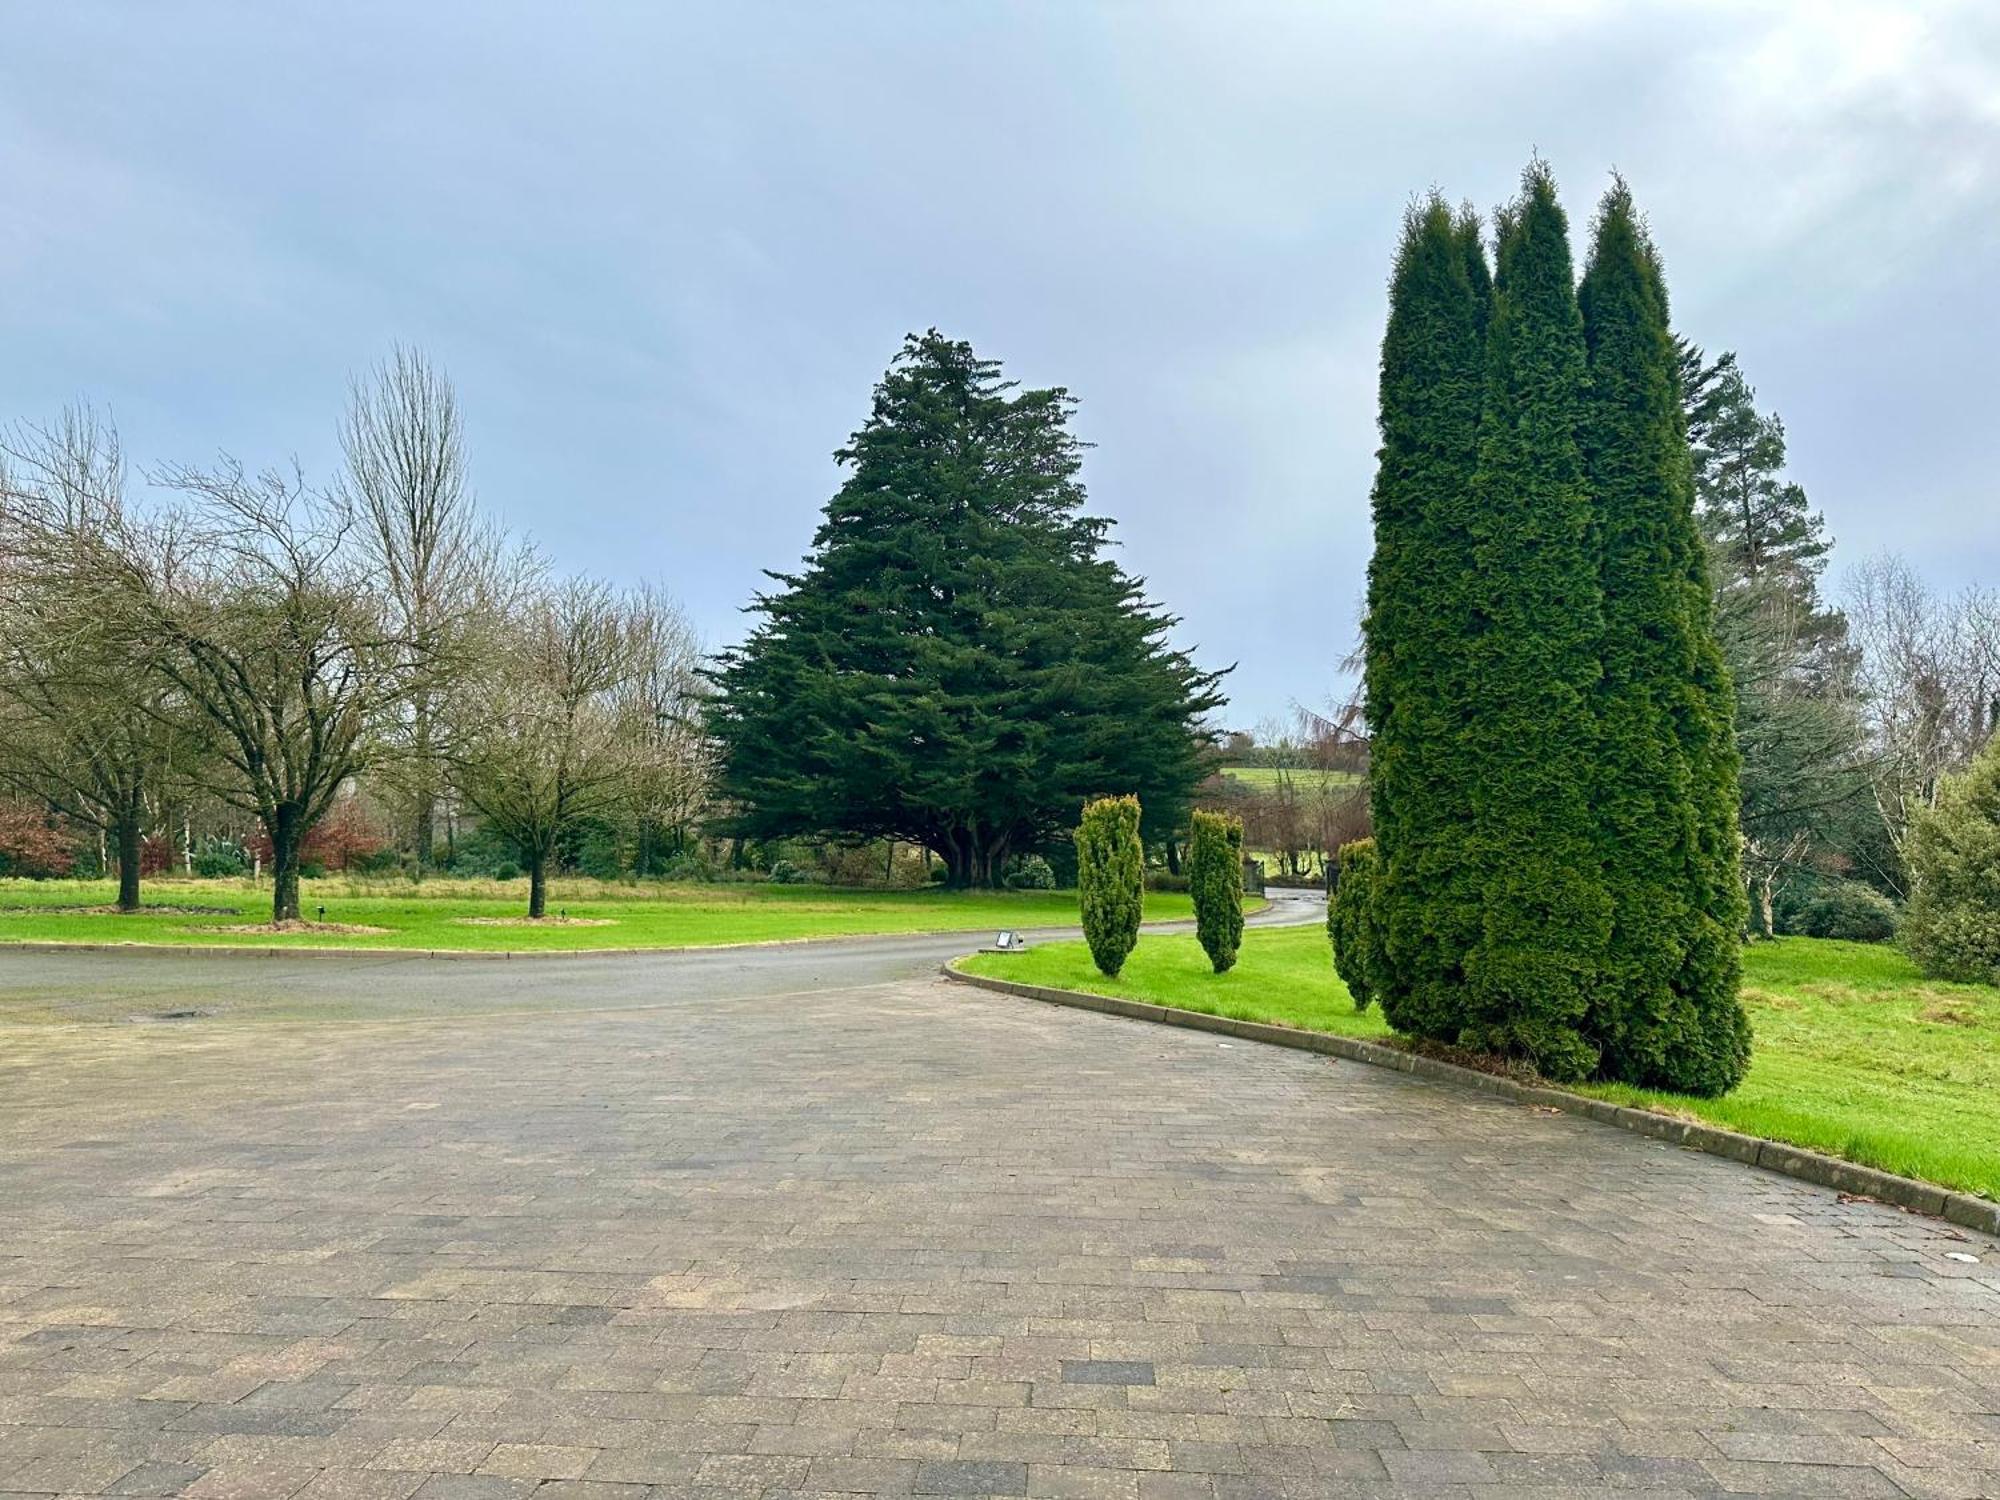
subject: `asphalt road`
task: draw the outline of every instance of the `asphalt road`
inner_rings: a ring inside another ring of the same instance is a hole
[[[988,933],[857,938],[653,954],[442,958],[384,952],[273,956],[166,948],[67,952],[0,948],[0,1022],[119,1022],[198,1012],[194,1018],[253,1015],[267,1019],[382,1019],[496,1012],[619,1009],[845,989],[922,976],[991,938]],[[1245,920],[1256,927],[1323,921],[1324,899],[1311,894],[1277,893],[1268,907]],[[1028,934],[1032,943],[1076,936],[1075,929],[1039,929]],[[1147,927],[1152,932],[1188,931],[1189,923],[1162,923]]]

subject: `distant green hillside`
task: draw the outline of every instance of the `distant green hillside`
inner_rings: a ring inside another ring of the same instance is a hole
[[[1352,786],[1361,779],[1356,773],[1345,771],[1297,769],[1281,773],[1277,768],[1246,766],[1226,766],[1221,769],[1224,776],[1261,790],[1269,790],[1276,785],[1281,774],[1290,776],[1296,785],[1306,789],[1316,785],[1331,789]]]

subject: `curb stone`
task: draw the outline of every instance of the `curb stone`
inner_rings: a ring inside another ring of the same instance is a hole
[[[1838,1192],[1868,1198],[2000,1237],[2000,1203],[1797,1147],[1659,1113],[1617,1105],[1558,1088],[1524,1083],[1356,1038],[1194,1012],[1146,1002],[1027,984],[967,973],[948,963],[942,971],[946,979],[999,993],[1118,1016],[1231,1036],[1396,1070],[1429,1080],[1467,1086],[1497,1097],[1579,1115],[1652,1138],[1757,1167]]]

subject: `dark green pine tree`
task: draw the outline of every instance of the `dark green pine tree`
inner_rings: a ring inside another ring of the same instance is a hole
[[[1601,682],[1597,694],[1596,833],[1612,905],[1610,943],[1588,1030],[1602,1050],[1601,1073],[1637,1085],[1714,1096],[1736,1085],[1748,1061],[1750,1030],[1737,994],[1744,903],[1738,867],[1737,773],[1731,680],[1714,633],[1705,547],[1695,520],[1691,464],[1662,267],[1622,180],[1603,199],[1579,296],[1590,378],[1581,432],[1602,587]]]
[[[1456,213],[1435,192],[1407,212],[1390,286],[1390,313],[1381,353],[1378,470],[1372,494],[1374,533],[1364,634],[1371,806],[1381,871],[1369,903],[1382,942],[1374,992],[1392,1026],[1408,1033],[1454,1042],[1465,1024],[1463,960],[1480,936],[1483,887],[1465,835],[1474,776],[1464,730],[1466,640],[1475,630],[1472,489],[1485,380],[1485,337],[1492,288],[1475,215]]]
[[[1498,215],[1494,306],[1487,342],[1488,374],[1473,492],[1474,622],[1465,642],[1466,684],[1459,735],[1469,759],[1470,849],[1484,895],[1483,930],[1465,960],[1467,1046],[1527,1058],[1551,1078],[1578,1079],[1595,1071],[1599,1054],[1586,1029],[1604,964],[1611,908],[1591,799],[1600,629],[1599,581],[1578,430],[1585,410],[1585,350],[1565,220],[1549,170],[1538,161],[1525,172],[1521,196]]]
[[[1217,680],[1164,641],[1175,620],[1146,601],[1141,585],[1104,556],[1109,522],[1082,514],[1081,445],[1067,427],[1075,402],[1063,389],[1018,390],[991,361],[934,331],[910,338],[876,389],[869,420],[837,456],[850,474],[827,506],[805,566],[751,606],[764,617],[741,647],[721,655],[710,726],[722,753],[721,795],[732,808],[731,830],[750,837],[898,838],[940,855],[955,886],[995,884],[1010,856],[1068,836],[1087,797],[1137,794],[1153,834],[1183,827],[1210,758],[1200,720],[1222,702]]]

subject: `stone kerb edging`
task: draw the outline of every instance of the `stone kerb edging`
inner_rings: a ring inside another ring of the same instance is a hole
[[[1877,1200],[1992,1235],[2000,1235],[2000,1203],[1796,1147],[1650,1111],[1617,1105],[1558,1088],[1531,1085],[1357,1038],[1229,1018],[1138,1001],[1022,983],[962,972],[954,963],[943,966],[946,979],[1009,995],[1323,1054],[1470,1087],[1517,1102],[1558,1109],[1692,1149],[1777,1172],[1811,1184]]]

